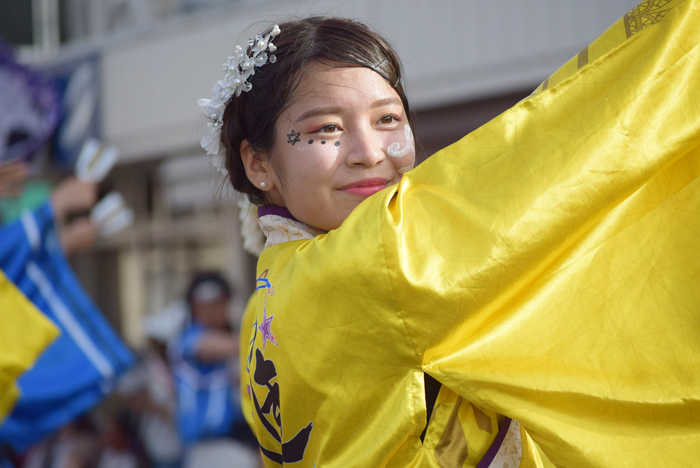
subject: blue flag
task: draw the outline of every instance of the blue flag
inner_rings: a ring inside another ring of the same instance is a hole
[[[57,241],[51,207],[48,203],[34,213],[26,213],[19,221],[0,229],[0,267],[9,279],[50,319],[61,329],[61,335],[37,361],[35,366],[18,380],[21,396],[15,408],[0,427],[0,440],[8,443],[19,452],[34,444],[60,427],[70,422],[100,401],[112,388],[116,378],[134,362],[132,355],[79,284]]]

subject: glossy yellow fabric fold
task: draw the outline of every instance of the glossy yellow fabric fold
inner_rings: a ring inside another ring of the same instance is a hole
[[[258,264],[258,291],[249,313],[244,377],[255,429],[269,466],[294,462],[301,466],[338,467],[442,467],[428,436],[423,444],[419,438],[426,424],[422,372],[427,372],[466,402],[519,421],[523,432],[523,466],[539,466],[535,441],[557,467],[690,467],[700,458],[700,134],[700,0],[645,1],[589,47],[587,57],[566,65],[532,96],[405,175],[399,185],[368,199],[336,230],[310,241],[287,242],[264,250]]]
[[[58,335],[58,329],[47,319],[35,307],[0,270],[0,420],[0,424],[12,409],[19,395],[16,380],[21,374],[32,366],[40,354]]]

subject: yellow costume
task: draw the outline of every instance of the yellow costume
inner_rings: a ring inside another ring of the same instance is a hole
[[[19,395],[15,381],[21,374],[32,366],[40,354],[58,335],[58,331],[54,325],[40,313],[32,303],[0,272],[0,318],[2,325],[0,329],[0,426],[4,419],[11,411]]]
[[[700,145],[700,0],[644,1],[538,88],[534,95],[403,176],[401,183],[366,200],[334,231],[316,236],[298,222],[263,216],[291,238],[265,249],[258,262],[258,287],[245,318],[242,343],[244,402],[268,466],[290,463],[312,467],[552,466],[540,458],[536,443],[557,467],[686,467],[698,465],[700,451]],[[426,425],[424,371],[443,385],[423,442],[420,436]]]

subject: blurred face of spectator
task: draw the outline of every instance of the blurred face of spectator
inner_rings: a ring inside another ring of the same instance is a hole
[[[199,323],[209,328],[222,329],[226,329],[230,328],[227,311],[228,307],[228,299],[222,299],[224,298],[205,303],[194,301],[192,304],[192,310],[193,318]]]

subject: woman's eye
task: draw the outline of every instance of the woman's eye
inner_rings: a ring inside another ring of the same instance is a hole
[[[390,124],[395,121],[397,121],[399,120],[397,116],[393,115],[386,115],[381,118],[379,122],[382,124]]]
[[[330,124],[320,128],[318,131],[319,132],[327,133],[331,133],[335,132],[339,130],[338,126],[334,124]]]

